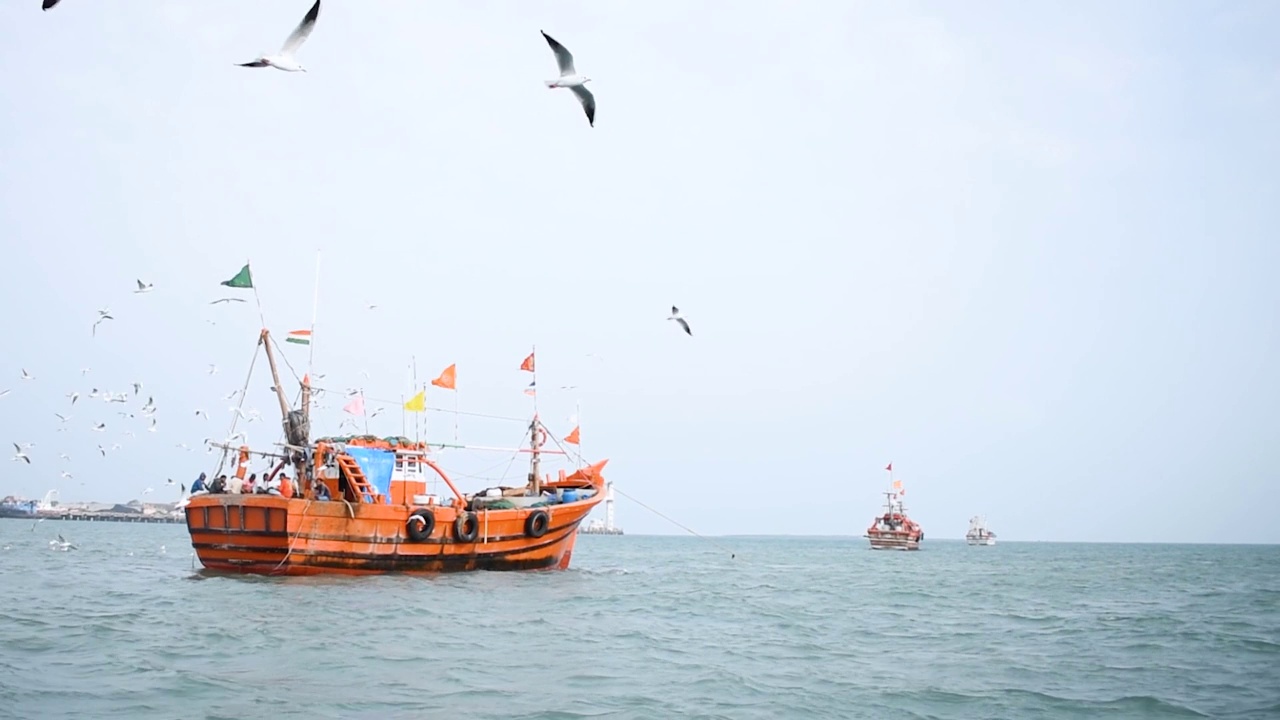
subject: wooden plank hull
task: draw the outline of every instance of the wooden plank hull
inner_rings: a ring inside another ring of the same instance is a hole
[[[918,550],[920,545],[919,539],[904,533],[888,533],[877,535],[869,536],[871,548],[877,550]]]
[[[292,499],[266,495],[201,495],[192,497],[186,509],[187,525],[197,557],[206,568],[218,571],[274,575],[417,573],[428,574],[482,570],[521,570],[566,569],[569,565],[579,525],[603,495],[599,492],[585,500],[540,508],[485,510],[474,512],[477,522],[475,540],[459,539],[455,522],[460,512],[451,507],[432,507],[436,525],[427,537],[416,541],[408,534],[408,520],[413,507]],[[539,509],[550,515],[545,533],[534,538],[526,527],[529,516]]]

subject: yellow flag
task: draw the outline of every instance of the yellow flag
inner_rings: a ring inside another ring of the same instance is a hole
[[[425,409],[425,391],[421,391],[404,404],[404,410],[412,412],[423,412]]]

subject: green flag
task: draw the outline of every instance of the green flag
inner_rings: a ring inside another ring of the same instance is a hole
[[[236,288],[253,288],[250,271],[250,267],[247,263],[234,277],[229,280],[221,282],[220,285]]]

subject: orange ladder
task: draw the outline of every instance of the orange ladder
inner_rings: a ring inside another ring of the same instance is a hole
[[[374,503],[379,502],[379,496],[376,491],[368,482],[356,460],[351,456],[340,452],[336,457],[337,463],[347,477],[349,483],[356,491],[359,496],[363,497],[365,502]]]

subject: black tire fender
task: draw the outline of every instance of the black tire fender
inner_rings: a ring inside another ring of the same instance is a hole
[[[476,541],[479,531],[479,521],[477,515],[473,512],[464,512],[459,514],[454,523],[454,534],[456,539],[461,542],[467,543]]]
[[[427,539],[435,529],[435,518],[433,513],[425,508],[416,508],[411,513],[406,523],[406,531],[409,538],[416,542],[421,542]]]
[[[532,538],[538,538],[544,536],[549,529],[550,521],[549,514],[543,510],[539,509],[529,515],[525,523],[525,531],[528,536]]]

